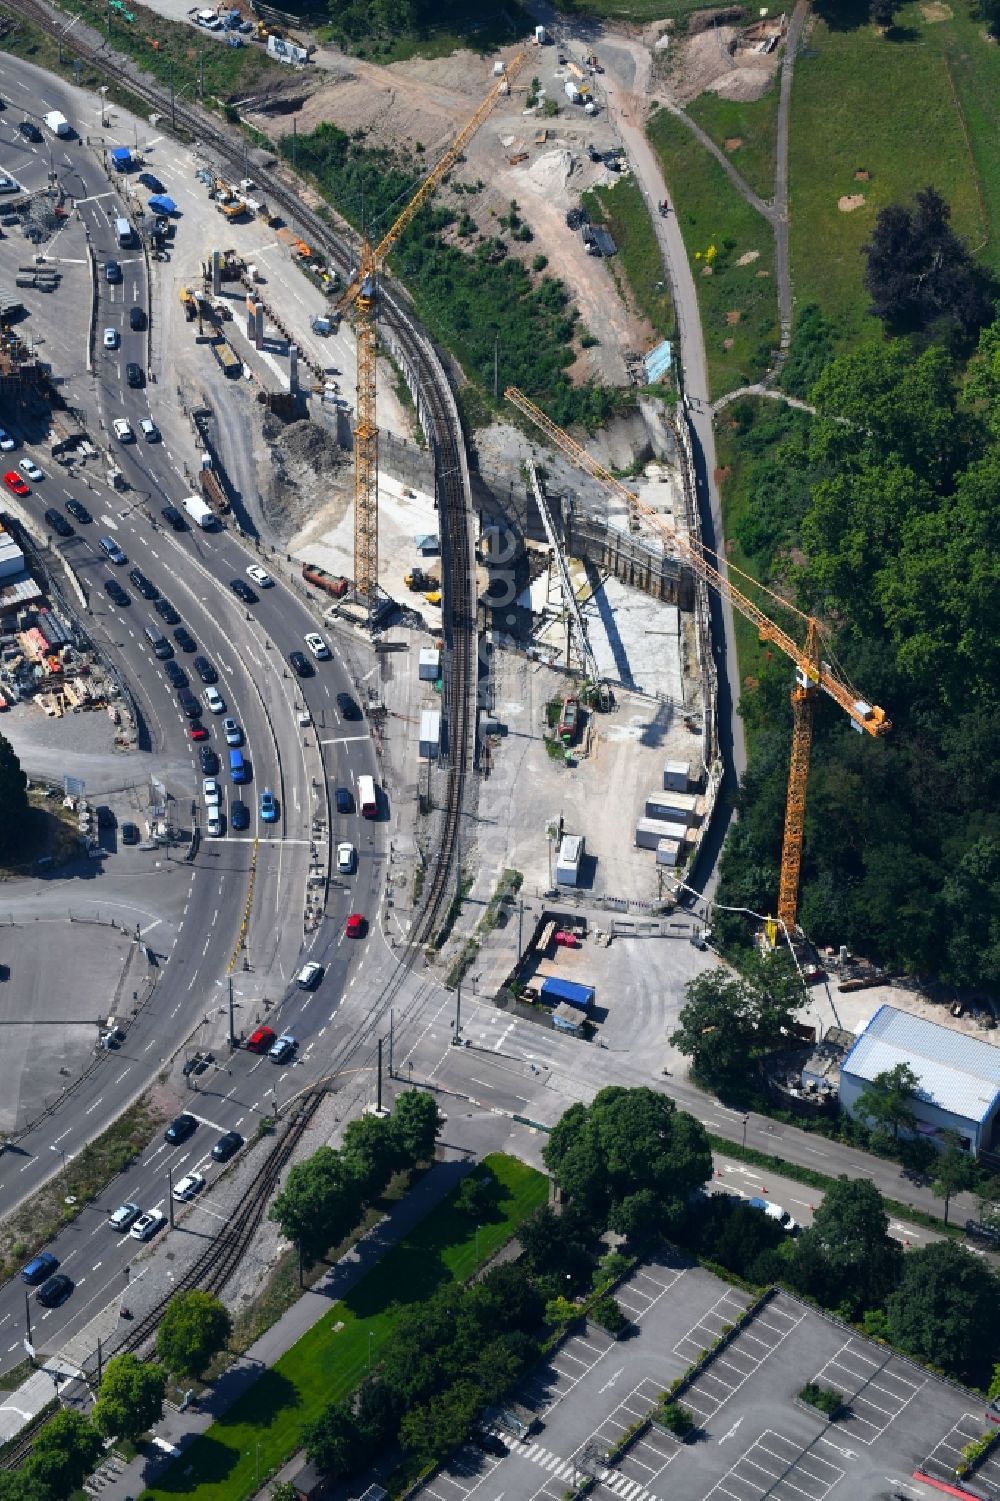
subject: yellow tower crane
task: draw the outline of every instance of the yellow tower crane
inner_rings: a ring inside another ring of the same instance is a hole
[[[358,268],[336,306],[339,313],[354,309],[357,352],[357,412],[354,436],[355,476],[354,578],[356,592],[365,602],[370,613],[377,599],[378,573],[378,431],[376,419],[376,358],[377,280],[385,259],[427,199],[458,160],[459,155],[502,96],[509,94],[511,83],[531,50],[526,47],[506,65],[503,74],[430,172],[378,245],[373,247],[366,236],[362,243]]]
[[[819,622],[730,564],[725,574],[710,561],[708,550],[668,529],[662,517],[599,464],[515,387],[505,390],[506,399],[538,426],[554,446],[626,504],[629,512],[643,515],[693,572],[757,627],[760,639],[774,644],[796,665],[795,683],[792,690],[793,728],[786,803],[777,915],[790,936],[795,933],[808,777],[816,691],[822,689],[849,715],[855,728],[876,738],[888,732],[892,724],[882,709],[863,701],[821,656],[822,627]],[[805,622],[805,643],[802,647],[731,582],[727,571],[736,573]]]

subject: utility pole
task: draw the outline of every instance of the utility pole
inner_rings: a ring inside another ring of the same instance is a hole
[[[459,1046],[461,1039],[461,979],[459,979],[457,987],[456,998],[456,1014],[454,1030],[454,1044]]]
[[[523,927],[524,905],[523,898],[519,898],[518,909],[518,959],[520,962],[523,952]]]
[[[382,1109],[382,1069],[383,1047],[383,1040],[380,1036],[377,1041],[377,1079],[376,1110],[380,1113]]]
[[[168,1166],[168,1202],[169,1224],[172,1230],[174,1227],[174,1204],[173,1195],[172,1166]]]
[[[394,1011],[390,1007],[389,1053],[388,1074],[390,1081],[394,1076],[393,1054],[394,1040]]]
[[[236,1047],[234,1024],[234,1010],[233,987],[232,976],[228,976],[228,1006],[229,1028],[229,1046],[232,1051]]]
[[[31,1325],[30,1304],[30,1298],[26,1288],[25,1295],[26,1334],[24,1342],[26,1351],[33,1362],[34,1360],[34,1351]]]
[[[99,1335],[97,1343],[97,1386],[100,1387],[102,1380],[103,1371],[102,1356],[102,1340]]]

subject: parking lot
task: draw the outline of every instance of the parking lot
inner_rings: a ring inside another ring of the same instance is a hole
[[[518,1393],[518,1403],[538,1420],[529,1435],[518,1437],[501,1423],[493,1425],[509,1451],[501,1458],[464,1445],[419,1493],[432,1501],[497,1501],[510,1496],[556,1501],[588,1475],[597,1481],[590,1494],[602,1501],[826,1501],[829,1496],[888,1499],[920,1470],[941,1480],[953,1480],[961,1449],[986,1428],[982,1406],[973,1395],[934,1377],[887,1349],[866,1340],[782,1291],[769,1298],[703,1369],[680,1398],[700,1426],[685,1444],[654,1423],[613,1466],[606,1457],[627,1431],[650,1415],[664,1390],[743,1316],[751,1297],[703,1271],[667,1254],[637,1270],[616,1295],[636,1327],[621,1343],[594,1327],[569,1339]],[[795,1399],[810,1380],[841,1393],[848,1411],[834,1423]],[[1000,1495],[999,1462],[988,1462],[976,1479],[984,1494]]]

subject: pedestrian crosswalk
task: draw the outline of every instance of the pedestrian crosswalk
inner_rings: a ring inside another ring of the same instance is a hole
[[[638,1482],[597,1464],[591,1472],[590,1465],[585,1469],[580,1465],[553,1453],[538,1443],[529,1443],[507,1438],[511,1450],[568,1484],[576,1484],[590,1473],[595,1473],[602,1486],[611,1491],[625,1501],[658,1501],[655,1497]]]

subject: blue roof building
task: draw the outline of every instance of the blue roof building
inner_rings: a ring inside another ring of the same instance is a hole
[[[976,1155],[995,1146],[1000,1108],[1000,1047],[885,1005],[877,1011],[844,1060],[841,1070],[839,1096],[842,1109],[856,1115],[857,1100],[876,1077],[903,1063],[909,1066],[919,1081],[917,1096],[911,1103],[916,1119],[915,1135],[924,1136],[942,1146],[941,1132],[955,1130],[966,1149]]]

